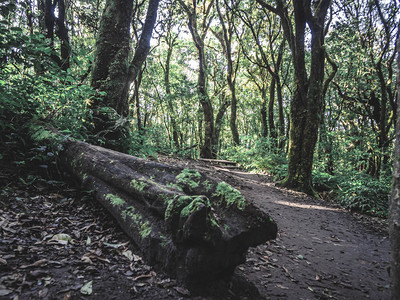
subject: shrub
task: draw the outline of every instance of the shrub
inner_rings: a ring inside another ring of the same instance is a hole
[[[369,175],[360,173],[356,173],[346,176],[341,176],[338,185],[338,202],[345,207],[349,209],[359,211],[377,216],[386,217],[388,212],[390,188],[390,179],[386,178],[378,180]]]

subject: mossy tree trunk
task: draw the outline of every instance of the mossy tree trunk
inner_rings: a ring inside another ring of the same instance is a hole
[[[96,45],[94,64],[92,73],[91,86],[105,93],[102,99],[96,100],[92,105],[95,110],[95,117],[93,133],[102,138],[110,148],[126,151],[128,146],[130,131],[126,122],[120,122],[118,127],[116,120],[127,117],[129,113],[129,94],[130,88],[141,69],[150,49],[150,41],[157,15],[159,0],[150,0],[142,32],[131,63],[129,59],[131,51],[131,39],[130,30],[133,14],[133,0],[107,0],[105,6],[101,20]]]
[[[234,54],[232,50],[232,40],[234,36],[235,13],[230,9],[224,12],[222,11],[218,0],[215,1],[216,7],[222,30],[218,32],[214,32],[214,34],[217,38],[222,46],[223,52],[227,62],[227,69],[226,78],[228,87],[230,91],[231,101],[230,105],[231,109],[230,122],[229,122],[233,140],[236,145],[240,145],[240,140],[237,125],[237,107],[236,84],[236,77],[239,67],[239,63],[240,49],[236,54],[236,59],[234,59]]]
[[[396,300],[400,299],[400,105],[397,105],[397,116],[396,133],[394,157],[393,176],[393,189],[390,203],[389,218],[389,233],[391,245],[391,266],[390,270],[391,286],[391,299]],[[397,103],[400,103],[400,38],[397,42]],[[399,25],[399,31],[400,29],[400,23]]]
[[[293,1],[294,15],[294,29],[291,21],[287,6],[280,0],[276,1],[277,6],[273,7],[262,0],[256,0],[266,9],[279,15],[285,35],[291,49],[294,68],[295,91],[291,102],[290,115],[289,147],[288,160],[288,174],[281,184],[286,187],[298,190],[313,195],[312,180],[313,157],[319,129],[323,100],[324,71],[325,59],[324,45],[325,25],[325,19],[331,0],[314,1],[310,0],[299,0]],[[305,42],[306,24],[311,29],[311,62],[308,74],[305,59]]]
[[[214,117],[214,113],[213,106],[208,94],[207,70],[208,66],[206,61],[205,50],[205,43],[204,43],[210,24],[210,14],[214,1],[210,1],[209,3],[199,6],[197,0],[193,1],[191,6],[188,6],[184,1],[180,0],[179,3],[186,13],[188,18],[188,27],[192,37],[193,41],[198,53],[198,60],[199,66],[197,88],[199,101],[202,109],[204,120],[204,135],[200,151],[200,156],[204,158],[216,158],[216,148],[217,142],[215,138]],[[198,18],[202,20],[201,24],[198,24]]]
[[[94,191],[94,196],[114,217],[130,238],[139,246],[146,261],[156,266],[189,285],[203,284],[231,275],[238,264],[244,263],[247,251],[250,246],[256,246],[276,237],[277,227],[272,219],[245,199],[240,192],[225,182],[218,181],[200,172],[141,159],[108,149],[69,139],[52,130],[45,129],[37,125],[31,125],[31,137],[37,143],[55,150],[62,148],[58,156],[64,168],[70,171],[85,189]]]

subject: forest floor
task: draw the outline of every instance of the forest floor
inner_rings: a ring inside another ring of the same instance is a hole
[[[104,209],[91,199],[90,195],[79,191],[73,185],[41,178],[29,172],[27,168],[18,168],[0,159],[0,299],[172,299],[254,299],[254,294],[246,294],[246,290],[232,281],[226,293],[208,297],[194,296],[185,288],[172,279],[145,264],[136,248]],[[241,191],[245,197],[266,212],[277,222],[279,231],[277,239],[249,250],[246,263],[237,268],[235,276],[258,290],[262,299],[389,299],[389,282],[387,268],[389,261],[389,243],[384,220],[347,212],[328,202],[307,197],[302,194],[277,188],[267,175],[254,174],[238,169],[229,169],[203,162],[184,161],[160,157],[161,161],[199,170],[229,183]]]

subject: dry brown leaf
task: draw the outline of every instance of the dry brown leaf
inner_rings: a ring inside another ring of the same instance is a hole
[[[71,300],[72,298],[72,292],[70,291],[64,295],[63,300]]]
[[[31,267],[38,267],[46,265],[48,262],[48,260],[46,259],[42,259],[40,260],[39,260],[29,265],[24,265],[19,268],[23,269]]]
[[[174,287],[175,290],[180,294],[186,296],[190,296],[190,292],[186,289],[181,287]]]

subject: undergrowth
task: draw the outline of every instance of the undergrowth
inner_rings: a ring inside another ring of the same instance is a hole
[[[382,174],[379,179],[367,174],[363,171],[352,169],[338,169],[331,173],[326,173],[324,164],[316,159],[313,172],[313,187],[321,196],[321,198],[328,196],[343,207],[352,211],[356,211],[375,216],[386,218],[388,214],[389,202],[389,197],[391,189],[391,178],[390,174]],[[242,145],[228,147],[220,153],[223,158],[237,162],[243,167],[250,170],[266,172],[272,176],[275,181],[283,180],[287,173],[288,163],[284,151],[274,149],[272,144],[267,138],[256,138],[250,143],[249,139],[244,139]]]

